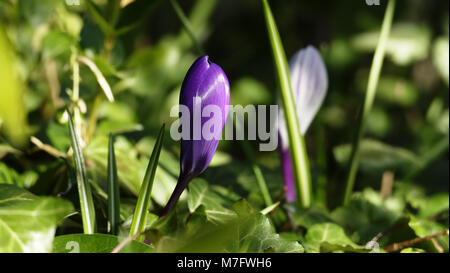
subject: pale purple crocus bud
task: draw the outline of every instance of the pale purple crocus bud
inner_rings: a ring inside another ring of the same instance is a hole
[[[317,49],[312,46],[308,46],[295,54],[289,64],[291,83],[293,91],[301,134],[305,134],[323,102],[327,92],[328,84],[328,77],[325,65]],[[279,128],[280,150],[281,162],[286,190],[286,198],[287,202],[292,202],[296,201],[296,196],[291,161],[289,153],[289,143],[283,109],[280,106],[279,121]]]
[[[203,56],[196,60],[189,70],[183,82],[181,89],[179,104],[186,109],[189,114],[187,121],[187,125],[182,122],[182,117],[185,113],[180,112],[181,128],[182,131],[189,129],[187,135],[182,136],[181,143],[180,174],[177,184],[167,204],[160,215],[162,216],[166,215],[179,198],[182,193],[192,179],[201,174],[209,165],[216,151],[228,114],[230,102],[230,87],[229,82],[225,73],[219,66],[209,61],[209,56]],[[188,128],[182,128],[186,125]]]

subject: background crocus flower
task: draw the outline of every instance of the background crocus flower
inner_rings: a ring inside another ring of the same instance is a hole
[[[308,129],[311,123],[321,106],[327,93],[328,83],[328,78],[326,69],[323,61],[319,53],[314,46],[309,46],[296,53],[289,63],[291,83],[297,108],[297,114],[300,125],[300,132],[304,135]],[[286,191],[286,200],[293,203],[296,199],[296,196],[292,170],[291,161],[289,154],[289,141],[287,133],[283,110],[280,107],[279,120],[279,132],[281,161]]]
[[[179,198],[183,191],[191,180],[203,172],[209,165],[214,155],[218,145],[220,136],[225,124],[228,113],[228,107],[230,103],[230,89],[229,82],[225,73],[219,66],[209,61],[209,56],[203,56],[196,60],[189,70],[183,82],[181,90],[179,104],[187,106],[190,113],[190,139],[181,139],[180,175],[176,187],[160,216],[166,215],[172,206]],[[206,107],[210,105],[217,106],[220,111],[221,115],[220,119],[213,114],[209,117],[201,117],[201,126],[195,127],[194,114],[194,100],[196,105],[201,104],[201,112]],[[214,128],[214,131],[220,135],[211,139],[205,137],[201,131],[205,123],[211,121],[212,118],[219,122],[221,128]],[[199,139],[194,138],[197,133]]]

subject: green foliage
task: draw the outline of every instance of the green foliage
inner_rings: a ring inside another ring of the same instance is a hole
[[[0,60],[2,60],[0,64],[0,73],[2,76],[0,83],[0,130],[4,131],[9,137],[12,143],[20,147],[25,145],[27,136],[26,113],[23,100],[23,86],[14,68],[15,57],[13,52],[10,48],[9,42],[0,21]]]
[[[449,236],[442,236],[449,227],[448,145],[449,123],[449,62],[448,1],[398,1],[390,35],[386,42],[386,57],[377,85],[369,67],[380,36],[386,1],[379,8],[331,2],[324,6],[311,1],[286,0],[280,1],[267,1],[215,0],[172,1],[152,0],[120,1],[81,1],[79,6],[71,6],[60,0],[1,0],[0,9],[0,252],[76,252],[95,253],[110,252],[136,232],[135,214],[139,216],[141,237],[124,245],[120,252],[249,252],[253,253],[272,252],[386,252],[387,247],[438,234],[442,235],[397,249],[400,253],[449,252]],[[221,141],[210,165],[203,174],[192,181],[166,217],[157,217],[175,188],[180,170],[180,145],[170,138],[158,142],[158,132],[168,134],[175,117],[170,117],[170,109],[178,103],[182,81],[193,61],[201,54],[206,54],[226,72],[231,84],[231,105],[284,104],[293,112],[297,110],[291,99],[277,101],[278,92],[289,98],[289,82],[286,61],[299,49],[309,44],[316,45],[324,59],[329,77],[329,90],[323,105],[305,137],[303,156],[312,164],[299,175],[311,175],[311,193],[316,197],[307,208],[300,202],[286,204],[278,152],[258,152],[256,142]],[[340,205],[352,147],[350,143],[357,129],[358,116],[364,109],[363,101],[369,84],[371,88],[369,108],[359,154],[360,167],[346,205]],[[268,20],[270,40],[265,33],[264,14]],[[68,124],[67,108],[73,115],[73,124]],[[83,234],[89,221],[91,234]],[[114,134],[114,147],[108,138]],[[151,154],[160,151],[158,160]],[[169,125],[160,132],[162,123]]]
[[[364,252],[364,247],[359,246],[352,242],[346,235],[343,229],[339,226],[333,223],[324,223],[322,224],[317,224],[310,227],[305,237],[306,245],[308,252],[326,252],[341,251],[360,252]]]
[[[225,222],[235,215],[232,211],[223,207],[227,200],[218,194],[213,191],[209,189],[208,183],[204,180],[200,179],[194,179],[189,185],[189,193],[187,201],[189,210],[190,213],[194,213],[200,206],[203,206],[205,215],[208,221],[220,223]]]
[[[8,166],[1,162],[0,163],[0,183],[3,184],[12,184],[18,186],[18,187],[27,188],[31,187],[36,181],[38,177],[37,173],[33,171],[30,170],[25,172],[21,174],[17,173],[14,169],[9,168]]]
[[[395,24],[392,29],[392,32],[387,43],[386,55],[399,65],[407,65],[415,61],[422,60],[427,57],[430,45],[430,29],[426,26],[414,24],[400,23],[402,24]],[[357,50],[372,52],[376,47],[379,36],[379,32],[372,32],[368,33],[364,33],[359,35],[353,39],[352,43]]]
[[[360,160],[361,168],[362,170],[371,171],[390,170],[395,169],[397,170],[419,168],[421,164],[421,160],[414,154],[408,150],[396,147],[393,147],[372,139],[365,139],[361,141]],[[348,145],[342,145],[335,147],[334,154],[337,161],[342,164],[346,164],[350,158],[351,146],[347,144]]]
[[[23,189],[10,185],[0,184],[0,252],[50,252],[52,248],[52,244],[55,233],[56,227],[63,219],[73,212],[73,207],[71,203],[60,198],[48,197],[38,197]]]
[[[205,214],[203,205],[197,209],[187,226],[188,231],[179,233],[174,237],[163,237],[157,244],[156,251],[161,252],[228,252],[237,253],[248,252],[252,253],[269,252],[281,252],[285,253],[290,252],[303,252],[303,248],[298,242],[285,239],[275,232],[274,228],[270,221],[267,217],[256,211],[244,200],[234,203],[233,206],[234,217],[224,223],[216,225],[209,221]]]
[[[159,159],[160,154],[164,138],[164,134],[165,124],[161,127],[159,135],[152,152],[146,172],[140,189],[135,211],[131,225],[130,230],[130,236],[143,232],[145,228],[148,212],[151,200],[151,195],[156,172],[157,170]]]

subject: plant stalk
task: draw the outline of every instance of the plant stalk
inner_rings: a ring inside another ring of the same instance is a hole
[[[359,123],[356,138],[355,138],[349,163],[349,171],[347,179],[345,193],[343,201],[344,205],[348,204],[351,198],[352,193],[359,164],[359,157],[360,145],[365,131],[367,120],[371,110],[375,97],[384,57],[393,19],[395,7],[395,0],[389,0],[386,10],[382,25],[381,32],[371,67],[363,109],[363,110],[359,119]]]

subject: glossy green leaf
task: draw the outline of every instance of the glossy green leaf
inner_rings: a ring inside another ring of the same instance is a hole
[[[303,247],[296,241],[286,239],[277,234],[273,226],[268,218],[255,210],[244,200],[234,203],[233,209],[235,214],[233,218],[225,223],[215,224],[206,221],[206,217],[204,214],[204,207],[202,204],[191,218],[185,232],[178,233],[176,236],[165,236],[157,243],[156,252],[198,252],[202,253],[209,252],[228,252],[235,253],[246,252],[255,253],[268,252],[291,253],[299,253],[303,252]]]
[[[367,252],[363,246],[359,246],[349,239],[341,227],[333,223],[323,223],[314,225],[309,228],[305,237],[307,250],[309,252],[327,252],[338,251],[361,252]]]
[[[55,237],[53,245],[53,253],[109,253],[124,239],[116,236],[104,234],[71,234],[69,235],[64,235]],[[136,241],[132,241],[127,244],[122,249],[119,253],[146,253],[152,250],[151,246]]]
[[[241,200],[233,205],[233,209],[238,215],[236,223],[236,236],[231,245],[227,250],[231,252],[256,252],[271,251],[283,253],[287,253],[292,252],[296,253],[303,252],[304,250],[302,245],[295,241],[286,240],[280,237],[276,232],[268,217],[256,211],[245,201],[245,200]]]
[[[223,207],[223,204],[227,201],[214,192],[209,188],[208,184],[205,180],[201,179],[195,179],[190,182],[188,187],[189,191],[188,196],[188,207],[190,212],[193,213],[202,205],[204,206],[206,216],[208,220],[214,222],[218,223],[227,221],[231,218],[235,216],[235,213],[232,211]]]
[[[137,202],[135,209],[134,216],[131,224],[130,233],[130,237],[136,234],[144,231],[146,223],[148,213],[149,205],[150,207],[152,189],[156,171],[158,166],[159,158],[163,142],[165,125],[163,125],[160,130],[159,135],[150,158],[146,173],[144,179],[142,183]]]
[[[48,197],[38,197],[23,189],[10,185],[0,184],[0,252],[49,252],[52,248],[52,243],[56,228],[59,223],[73,211],[73,207],[71,203],[60,198]]]

